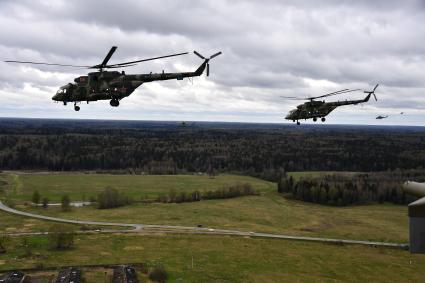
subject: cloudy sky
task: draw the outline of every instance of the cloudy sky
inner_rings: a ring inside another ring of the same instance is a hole
[[[371,89],[376,83],[380,83],[377,93],[378,100],[359,106],[340,107],[328,116],[327,122],[337,124],[364,124],[425,125],[425,0],[327,1],[322,0],[284,1],[184,1],[148,1],[134,0],[106,1],[0,0],[0,60],[25,60],[82,65],[93,65],[101,62],[112,45],[119,46],[110,63],[195,50],[206,56],[221,50],[223,54],[212,60],[210,77],[201,76],[193,80],[156,82],[143,84],[117,108],[110,107],[108,101],[82,104],[80,113],[74,111],[72,105],[65,106],[51,102],[51,97],[59,87],[86,73],[84,69],[21,65],[0,62],[0,117],[96,118],[107,119],[230,121],[290,123],[282,118],[301,101],[285,100],[279,96],[303,97],[322,94],[345,88]],[[167,71],[193,71],[202,61],[193,54],[160,60],[127,68],[126,73],[143,73]],[[346,94],[339,99],[359,99],[365,97],[362,92]],[[375,120],[376,115],[391,115],[387,120]]]

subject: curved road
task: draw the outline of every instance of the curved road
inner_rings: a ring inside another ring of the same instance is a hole
[[[133,224],[127,223],[100,222],[92,221],[72,220],[46,216],[20,211],[7,206],[0,201],[0,210],[13,214],[49,221],[72,224],[120,227],[126,227],[130,229],[126,230],[100,230],[83,231],[80,233],[91,233],[95,232],[108,233],[132,233],[136,232],[169,233],[183,234],[181,233],[196,234],[227,235],[238,236],[260,237],[267,238],[287,239],[292,240],[307,241],[324,242],[338,244],[354,244],[378,247],[378,246],[404,249],[408,249],[408,244],[383,242],[377,242],[353,240],[326,238],[295,236],[276,234],[238,231],[236,230],[229,230],[205,228],[182,226],[158,225]],[[47,234],[42,232],[35,232],[31,233],[15,233],[9,235],[34,235]]]

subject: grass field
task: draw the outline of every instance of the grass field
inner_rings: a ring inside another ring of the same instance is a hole
[[[218,189],[225,185],[248,182],[252,184],[255,188],[261,191],[268,190],[275,186],[273,183],[265,182],[251,177],[235,175],[220,175],[212,179],[205,175],[128,175],[86,174],[26,174],[22,175],[14,175],[2,176],[6,181],[10,183],[10,188],[13,192],[13,198],[19,201],[30,201],[34,191],[39,191],[43,197],[48,197],[51,202],[60,202],[61,197],[66,193],[74,200],[87,200],[91,197],[96,197],[98,193],[108,186],[113,187],[125,193],[136,200],[140,200],[142,196],[146,196],[154,198],[162,194],[167,194],[173,189],[179,192],[183,191],[188,192],[192,192],[196,190],[205,191]]]
[[[9,244],[12,252],[0,256],[0,269],[32,267],[42,260],[44,266],[73,265],[92,262],[103,264],[134,262],[143,262],[151,266],[160,263],[170,272],[170,282],[233,282],[338,282],[361,282],[365,281],[382,282],[421,282],[425,275],[425,255],[410,255],[407,251],[356,246],[338,246],[325,244],[278,240],[255,239],[225,236],[157,235],[152,236],[130,235],[79,235],[76,240],[76,247],[69,251],[48,251],[46,238],[31,237],[30,241],[34,246],[32,257],[25,257],[19,239],[13,239]]]
[[[28,232],[41,231],[47,231],[52,224],[49,222],[34,219],[30,218],[17,216],[7,213],[0,211],[0,233]]]
[[[408,241],[407,210],[405,206],[386,204],[343,207],[331,207],[285,199],[277,193],[275,184],[254,178],[234,175],[221,175],[212,180],[206,176],[183,175],[173,176],[81,175],[30,175],[10,176],[20,186],[14,195],[18,201],[31,199],[32,191],[36,189],[42,194],[54,199],[59,199],[62,194],[69,194],[75,200],[81,200],[82,194],[93,194],[93,190],[98,191],[108,184],[134,196],[148,194],[166,193],[171,189],[191,191],[198,189],[202,190],[218,188],[223,185],[238,182],[250,182],[262,195],[222,200],[215,200],[178,204],[138,204],[110,210],[99,210],[94,207],[76,208],[69,212],[62,212],[60,208],[51,207],[47,209],[19,206],[20,209],[37,213],[66,218],[115,222],[195,226],[201,224],[207,227],[233,229],[260,232],[281,233],[298,235],[343,238],[350,239],[404,242]]]
[[[254,178],[234,175],[221,175],[212,180],[205,176],[186,175],[174,176],[149,176],[62,174],[58,175],[41,174],[1,175],[2,198],[6,196],[15,200],[18,209],[65,218],[134,223],[180,225],[195,226],[202,223],[205,227],[235,229],[250,231],[365,240],[407,242],[407,207],[389,204],[342,207],[331,207],[285,199],[277,193],[275,184]],[[383,282],[421,282],[425,275],[425,271],[422,267],[425,263],[425,255],[410,255],[407,251],[356,246],[339,246],[317,243],[229,236],[187,235],[96,234],[76,236],[76,248],[69,251],[51,251],[47,249],[48,239],[38,236],[28,237],[33,244],[33,256],[25,257],[20,238],[12,238],[8,244],[9,252],[0,256],[0,269],[32,267],[41,262],[46,266],[88,264],[111,264],[131,262],[143,262],[151,266],[161,262],[170,273],[172,282],[264,282],[322,281],[327,282],[347,281],[352,282],[364,281]],[[167,193],[173,188],[177,191],[212,190],[231,183],[247,182],[260,191],[262,195],[220,200],[214,200],[177,204],[136,204],[115,209],[99,210],[94,207],[73,208],[71,212],[62,212],[59,207],[37,208],[23,204],[31,199],[32,192],[36,190],[53,201],[59,201],[62,195],[67,194],[75,201],[94,196],[106,186],[112,186],[137,199],[146,194],[152,197]],[[7,214],[0,211],[0,232],[37,231],[49,230],[50,223]],[[103,280],[105,273],[94,271],[86,274],[90,281]],[[321,172],[308,173],[296,172],[293,176],[297,178],[311,174],[325,174]],[[190,267],[193,255],[194,268]]]

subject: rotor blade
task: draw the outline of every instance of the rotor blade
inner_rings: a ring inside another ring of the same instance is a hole
[[[115,66],[111,65],[107,66],[109,65],[102,67],[106,69],[119,68],[134,66],[138,65],[136,64],[127,64],[129,65],[119,66]]]
[[[99,65],[104,66],[108,63],[108,62],[115,51],[116,51],[117,47],[115,46],[113,46],[108,53],[101,64]]]
[[[215,57],[220,55],[221,54],[223,53],[221,51],[214,54],[215,55],[210,56],[210,60],[211,59]]]
[[[312,99],[325,97],[332,96],[336,95],[343,94],[356,91],[358,91],[361,89],[348,90],[350,89],[344,89],[346,90],[341,90],[337,92],[326,94],[321,96],[311,97],[308,99]]]
[[[376,102],[377,100],[377,98],[374,92],[373,91],[373,95],[375,99]]]
[[[188,52],[183,52],[185,53],[180,53],[163,56],[156,57],[145,59],[140,60],[132,61],[121,63],[109,65],[103,66],[107,68],[116,67],[123,67],[126,65],[138,63],[148,61],[165,58],[177,56],[188,54]]]
[[[206,59],[206,58],[196,51],[194,51],[194,55],[195,54],[202,59]]]
[[[325,95],[337,93],[349,90],[350,89],[345,89],[341,90],[329,93],[325,94]]]
[[[209,63],[207,63],[207,66],[206,75],[209,76]]]
[[[24,61],[20,61],[8,60],[3,62],[12,63],[21,63],[25,64],[42,65],[56,66],[71,67],[88,68],[91,66],[88,66],[75,65],[63,64],[50,63],[40,62]]]
[[[374,93],[377,88],[379,85],[378,83],[373,89],[372,91],[364,91],[364,93]]]
[[[307,100],[310,98],[304,98],[294,97],[280,96],[281,98],[285,98],[295,100]]]
[[[336,93],[337,94],[341,94],[348,93],[356,91],[360,91],[362,89],[352,89],[354,90],[349,90]]]

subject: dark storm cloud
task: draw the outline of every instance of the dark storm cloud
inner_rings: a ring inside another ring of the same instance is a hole
[[[418,109],[425,107],[425,46],[422,41],[425,36],[425,1],[379,1],[338,1],[334,0],[274,1],[129,1],[45,1],[14,1],[2,0],[0,4],[0,49],[3,58],[78,64],[98,64],[112,45],[118,45],[119,49],[111,60],[115,62],[160,55],[175,52],[197,50],[207,56],[221,49],[224,54],[211,62],[211,83],[203,85],[198,91],[213,96],[216,100],[234,96],[250,112],[256,107],[250,102],[257,101],[259,107],[270,107],[272,111],[275,103],[281,103],[279,95],[301,95],[320,94],[333,88],[358,87],[365,88],[379,82],[387,100],[381,101],[373,107],[394,107],[401,92],[413,101]],[[41,72],[16,66],[1,64],[2,70],[9,69],[0,76],[0,88],[23,89],[24,81],[40,88],[59,86],[85,70],[40,67]],[[192,55],[142,65],[128,70],[130,72],[189,70],[195,69],[202,61]],[[181,86],[171,83],[164,83],[162,91],[173,91],[180,95]],[[157,90],[143,86],[139,92],[146,93],[147,97],[161,97]],[[205,103],[200,97],[192,98],[182,95],[183,99],[177,102],[183,105],[195,101]],[[285,111],[294,105],[284,104]]]

